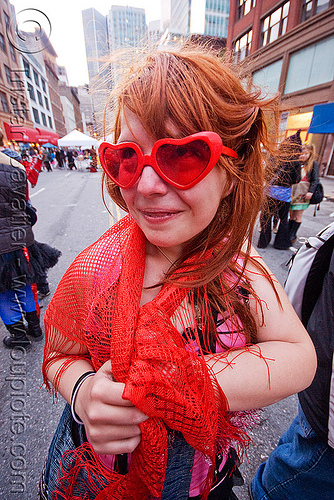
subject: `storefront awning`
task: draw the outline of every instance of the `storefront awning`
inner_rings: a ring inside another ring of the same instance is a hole
[[[55,145],[56,147],[59,136],[58,134],[54,132],[36,128],[39,134],[37,143],[38,142],[41,144],[47,143],[51,143]]]
[[[37,143],[41,144],[49,142],[56,145],[59,138],[58,134],[54,132],[37,128],[35,129],[29,127],[13,125],[8,123],[4,122],[4,126],[7,137],[8,140],[12,141],[28,143],[28,142]]]
[[[308,132],[316,134],[318,133],[323,134],[330,133],[334,133],[334,102],[323,104],[315,105],[313,110],[313,114]]]
[[[4,122],[5,131],[7,136],[7,139],[11,141],[22,142],[37,142],[37,138],[39,134],[37,130],[27,127],[14,125]]]

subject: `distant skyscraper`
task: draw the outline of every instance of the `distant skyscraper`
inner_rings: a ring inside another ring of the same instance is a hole
[[[83,24],[86,53],[89,77],[90,82],[99,74],[105,63],[105,60],[109,53],[108,44],[108,39],[106,17],[101,14],[94,8],[90,8],[82,11]]]
[[[108,23],[109,45],[111,54],[115,50],[122,48],[134,47],[141,46],[147,43],[147,31],[145,13],[144,9],[125,6],[111,6],[108,15]]]
[[[190,25],[191,33],[200,33],[206,35],[224,38],[227,38],[228,28],[229,10],[230,0],[207,0],[204,2],[201,0],[192,0],[192,9]],[[196,11],[197,15],[196,18],[201,19],[202,24],[197,26],[194,15]]]
[[[175,35],[187,36],[191,34],[199,34],[217,37],[226,38],[228,32],[229,0],[163,0],[163,4],[161,24],[162,30],[165,30],[165,40],[168,41],[179,38]]]
[[[107,22],[107,18],[101,14],[94,8],[90,8],[82,11],[83,23],[87,62],[89,77],[89,89],[92,105],[92,118],[93,124],[92,129],[98,136],[102,136],[103,126],[103,113],[110,91],[110,86],[111,82],[109,65],[106,64],[109,53]]]
[[[185,35],[189,34],[190,24],[191,0],[172,0],[170,5],[171,11],[171,16],[170,31],[176,33],[185,34]]]

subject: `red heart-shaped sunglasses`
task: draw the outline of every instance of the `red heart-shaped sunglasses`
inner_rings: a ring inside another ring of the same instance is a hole
[[[235,151],[223,145],[220,136],[214,132],[205,131],[190,135],[181,139],[165,138],[155,142],[150,155],[144,155],[141,149],[136,143],[128,142],[113,144],[106,142],[101,143],[98,150],[100,161],[105,172],[120,188],[127,189],[134,185],[145,166],[151,166],[159,176],[172,186],[181,189],[189,189],[205,177],[216,164],[221,154],[235,158],[239,158]]]

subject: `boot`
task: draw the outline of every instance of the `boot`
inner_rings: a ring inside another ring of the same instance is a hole
[[[26,349],[30,348],[32,342],[28,338],[26,334],[27,333],[26,328],[24,324],[23,319],[22,319],[17,322],[11,325],[5,325],[10,334],[3,339],[4,346],[8,348],[13,348],[19,346],[23,347]]]
[[[291,220],[290,218],[289,223],[289,236],[292,244],[296,241],[297,237],[297,232],[301,224],[300,222],[296,222],[295,220]]]
[[[31,311],[33,312],[29,312],[25,313],[26,318],[28,325],[28,329],[27,334],[32,337],[36,341],[42,340],[43,336],[43,333],[40,324],[39,318],[36,311]]]

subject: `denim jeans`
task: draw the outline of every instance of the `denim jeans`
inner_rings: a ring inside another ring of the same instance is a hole
[[[48,457],[41,486],[43,493],[39,498],[46,498],[52,500],[64,498],[62,494],[56,495],[51,493],[56,489],[57,480],[59,473],[59,466],[63,453],[68,450],[73,450],[86,441],[84,427],[75,423],[72,417],[70,405],[66,404],[48,452]],[[173,444],[168,450],[167,467],[165,482],[161,498],[161,500],[187,500],[190,485],[194,455],[194,451],[179,432],[176,432]],[[94,484],[89,488],[89,482],[86,470],[82,468],[78,475],[75,489],[77,494],[85,495],[85,500],[94,500],[100,491],[104,489],[107,485],[107,481],[101,476],[94,475]],[[71,468],[71,456],[62,464],[66,468]]]
[[[334,500],[334,449],[328,446],[326,442],[318,437],[308,422],[300,406],[299,405],[298,415],[292,423],[290,427],[281,438],[276,448],[265,463],[261,464],[252,482],[252,494],[254,500],[304,500],[309,499]]]

